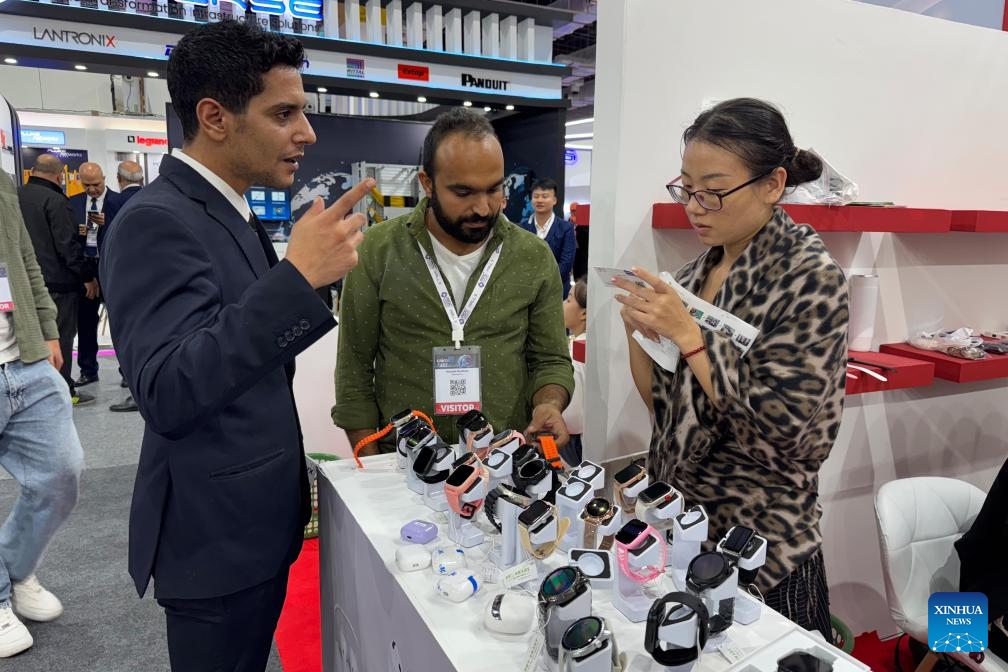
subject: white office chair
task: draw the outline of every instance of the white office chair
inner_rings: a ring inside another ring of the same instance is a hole
[[[882,563],[888,604],[892,617],[899,627],[911,637],[927,646],[928,600],[933,592],[958,592],[960,565],[958,555],[953,544],[973,523],[986,497],[985,493],[971,484],[956,479],[936,477],[917,477],[897,480],[884,484],[876,495],[876,515],[880,535]],[[966,653],[951,654],[959,662],[978,672],[1008,672],[1008,664],[987,651],[982,664],[975,663]]]

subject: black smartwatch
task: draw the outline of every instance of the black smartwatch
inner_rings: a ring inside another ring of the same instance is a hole
[[[487,518],[494,527],[500,532],[502,531],[502,526],[496,511],[498,500],[502,498],[513,504],[520,509],[525,509],[531,504],[532,499],[505,484],[501,483],[488,493],[484,501],[483,509]]]
[[[513,479],[516,485],[520,490],[524,491],[530,486],[542,481],[551,471],[549,466],[543,458],[534,457],[520,465],[513,473]]]
[[[706,644],[708,637],[708,610],[701,599],[691,594],[683,592],[670,592],[653,603],[648,614],[645,635],[645,649],[659,665],[669,667],[683,665],[695,661]],[[679,624],[685,628],[690,627],[689,622],[695,618],[697,632],[696,647],[663,649],[659,637],[660,627]],[[673,609],[669,610],[668,605],[674,605]],[[686,607],[686,613],[680,607]]]
[[[414,472],[419,480],[428,484],[435,484],[444,482],[448,477],[450,469],[437,470],[436,465],[447,457],[452,451],[450,447],[445,444],[423,446],[418,452],[413,464]]]

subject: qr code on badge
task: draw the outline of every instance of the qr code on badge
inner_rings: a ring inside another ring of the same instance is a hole
[[[464,397],[467,393],[466,379],[451,379],[449,382],[449,395],[453,397]]]

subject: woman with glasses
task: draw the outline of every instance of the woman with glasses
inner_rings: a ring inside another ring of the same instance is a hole
[[[837,436],[843,404],[848,315],[845,275],[811,227],[798,225],[777,204],[787,188],[818,178],[823,167],[816,156],[795,146],[782,114],[772,105],[756,99],[733,99],[703,112],[685,132],[681,176],[667,186],[673,199],[683,204],[697,236],[709,249],[677,272],[676,279],[686,290],[760,330],[751,344],[741,344],[730,329],[702,329],[677,294],[654,274],[634,268],[651,287],[641,288],[620,279],[617,283],[629,293],[618,297],[627,331],[633,380],[655,419],[647,467],[652,477],[667,481],[682,491],[688,504],[703,504],[711,517],[711,540],[719,539],[734,525],[751,526],[769,541],[768,559],[756,582],[769,605],[805,628],[830,633],[828,594],[821,545],[818,473]],[[655,341],[664,336],[680,348],[674,372],[656,366],[632,336],[634,330]]]

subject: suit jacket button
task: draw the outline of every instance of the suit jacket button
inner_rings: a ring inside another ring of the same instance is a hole
[[[294,338],[293,333],[291,329],[286,329],[283,335],[285,339],[287,342],[291,342]]]
[[[277,338],[276,343],[280,348],[284,348],[288,346],[288,341],[282,336]]]
[[[292,330],[295,337],[299,337],[303,335],[303,329],[299,326],[295,326]]]
[[[310,329],[311,325],[306,319],[302,319],[298,324],[298,325],[302,330],[306,331]]]

